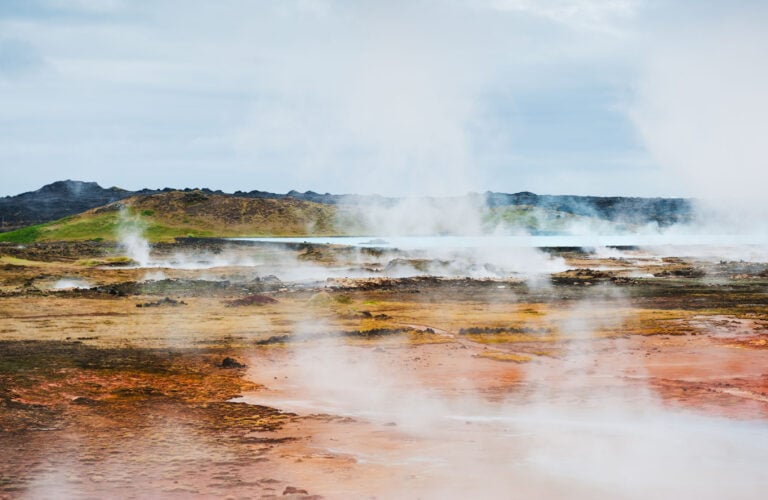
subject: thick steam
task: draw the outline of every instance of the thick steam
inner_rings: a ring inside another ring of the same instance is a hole
[[[147,267],[150,262],[150,247],[149,243],[144,237],[142,224],[139,218],[131,216],[126,207],[121,207],[120,212],[120,217],[118,229],[118,240],[119,244],[128,257],[140,267]]]
[[[698,223],[705,232],[765,234],[768,209],[765,192],[768,122],[768,96],[765,91],[768,81],[768,68],[764,63],[768,55],[768,38],[764,28],[765,4],[754,3],[727,10],[727,15],[710,6],[703,6],[697,15],[671,27],[647,33],[644,62],[637,87],[637,100],[631,111],[631,116],[647,148],[668,175],[668,182],[680,184],[689,195],[699,199]]]

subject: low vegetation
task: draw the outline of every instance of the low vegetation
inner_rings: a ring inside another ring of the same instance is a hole
[[[0,234],[0,242],[27,244],[39,241],[74,240],[117,240],[125,223],[125,212],[130,216],[131,223],[140,227],[145,238],[152,242],[171,241],[178,237],[209,237],[325,235],[332,235],[337,233],[334,227],[335,206],[290,199],[278,200],[228,197],[194,192],[174,192],[135,197],[52,222],[28,227]]]

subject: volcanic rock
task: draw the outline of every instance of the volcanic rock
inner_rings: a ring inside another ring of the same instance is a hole
[[[284,491],[282,495],[301,494],[306,495],[308,494],[307,490],[294,487],[291,486],[287,486]]]
[[[244,368],[247,366],[230,357],[225,357],[222,361],[221,366],[222,368],[231,369],[237,369]]]

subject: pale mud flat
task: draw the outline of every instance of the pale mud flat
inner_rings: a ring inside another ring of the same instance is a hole
[[[768,482],[763,470],[768,460],[768,288],[764,265],[663,258],[625,252],[605,257],[576,254],[561,257],[568,272],[535,279],[334,279],[300,284],[253,281],[268,269],[234,265],[210,269],[94,269],[66,262],[9,260],[0,271],[0,446],[0,498],[704,498],[763,498]],[[76,278],[103,288],[91,290],[56,290],[55,283]],[[231,304],[264,284],[257,302],[236,307]],[[317,277],[352,263],[311,264]]]

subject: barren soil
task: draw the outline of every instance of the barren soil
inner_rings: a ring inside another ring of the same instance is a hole
[[[762,440],[768,420],[768,283],[764,265],[636,256],[630,260],[564,253],[571,271],[533,282],[522,279],[363,278],[298,281],[268,279],[270,270],[288,272],[291,263],[266,264],[137,269],[82,263],[111,256],[114,249],[50,244],[28,249],[2,248],[0,276],[0,498],[405,498],[528,497],[641,498],[653,493],[717,498],[718,492],[699,491],[682,467],[676,481],[656,472],[653,455],[638,454],[638,462],[650,466],[644,478],[610,478],[579,467],[616,462],[647,440],[657,439],[657,419],[690,444],[670,449],[700,451],[695,436],[716,436],[751,425]],[[759,498],[767,480],[757,476],[729,486],[736,497]],[[294,258],[322,254],[320,266],[348,265],[345,250],[332,255],[294,247]],[[638,424],[632,431],[603,442],[603,431],[621,420]],[[582,458],[551,464],[565,443]],[[88,287],[55,289],[62,279],[86,281]],[[585,448],[582,436],[594,436],[606,449]],[[191,250],[182,244],[157,249],[170,255]],[[728,474],[737,479],[751,470],[744,464]],[[192,249],[218,256],[222,247]],[[701,470],[723,465],[702,461]],[[236,248],[240,258],[253,250]]]

